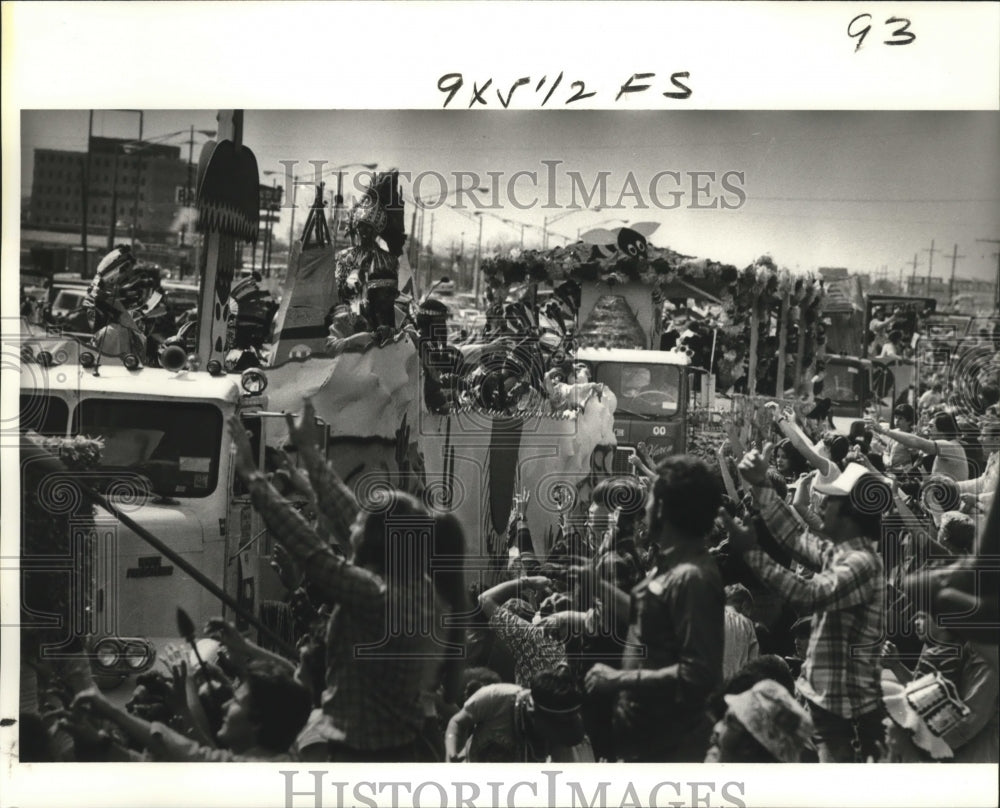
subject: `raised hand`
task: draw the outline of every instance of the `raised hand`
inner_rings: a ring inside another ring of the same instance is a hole
[[[314,407],[310,399],[306,398],[303,401],[303,408],[297,420],[293,413],[286,413],[285,419],[288,429],[290,442],[300,450],[307,450],[317,448],[320,443],[320,435],[316,420]]]
[[[718,516],[727,532],[729,537],[729,546],[740,553],[758,546],[756,533],[752,526],[749,526],[735,520],[724,507],[718,510]]]
[[[738,466],[739,473],[747,482],[754,486],[765,486],[768,482],[767,473],[768,467],[767,463],[761,453],[758,450],[754,449],[745,454]]]
[[[220,618],[210,618],[205,627],[205,635],[214,639],[221,643],[235,660],[245,659],[251,652],[247,641],[237,629],[235,625]]]
[[[612,692],[617,689],[616,682],[619,674],[618,670],[606,664],[598,662],[593,665],[587,673],[585,677],[584,686],[587,693],[603,693]]]
[[[246,428],[238,416],[232,415],[227,420],[227,424],[235,451],[235,469],[240,476],[244,478],[257,471],[257,464]]]

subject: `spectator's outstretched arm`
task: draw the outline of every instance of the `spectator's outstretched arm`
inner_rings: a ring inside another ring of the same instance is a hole
[[[728,441],[724,441],[717,449],[717,456],[720,470],[723,480],[725,490],[727,494],[734,502],[739,500],[739,497],[736,484],[731,473],[729,456],[726,452]]]
[[[871,553],[851,552],[828,569],[817,573],[807,581],[776,563],[761,550],[751,550],[744,554],[744,560],[765,584],[786,598],[790,605],[803,612],[829,611],[839,611],[866,603],[874,589],[876,578],[882,574]]]
[[[807,531],[803,531],[790,506],[780,498],[770,485],[767,476],[767,468],[759,452],[751,451],[744,456],[739,465],[740,475],[753,487],[755,500],[760,510],[761,516],[775,540],[792,554],[795,559],[815,570],[822,566],[824,554],[828,544]]]
[[[198,694],[198,689],[194,680],[188,673],[184,652],[178,646],[170,645],[165,650],[165,660],[173,676],[169,705],[177,716],[192,730],[194,738],[201,744],[214,747],[215,743],[212,737],[210,726]]]
[[[462,751],[468,739],[475,727],[475,719],[463,707],[450,720],[445,735],[445,762],[456,762],[460,760]]]
[[[820,455],[815,449],[813,444],[798,425],[785,414],[775,416],[774,421],[779,430],[810,465],[818,469],[826,476],[832,474],[834,465],[831,460]]]
[[[650,479],[654,479],[657,477],[655,470],[645,463],[638,453],[630,455],[628,459],[629,464],[636,469],[637,473]]]
[[[360,508],[352,491],[333,470],[327,460],[321,453],[319,428],[316,424],[315,409],[309,399],[304,399],[302,412],[297,421],[292,414],[286,414],[289,437],[298,450],[309,476],[309,480],[316,497],[317,507],[329,522],[332,535],[341,547],[349,547],[351,526]]]
[[[884,427],[877,421],[873,419],[868,419],[867,424],[872,431],[885,436],[909,448],[918,450],[930,455],[934,455],[938,454],[938,447],[935,441],[910,433],[889,429]]]
[[[595,599],[601,601],[600,624],[606,631],[614,627],[623,632],[628,629],[631,606],[630,595],[599,575],[597,570],[591,563],[571,567],[568,572],[568,579],[574,590],[574,600],[581,604],[593,603]]]
[[[350,336],[342,338],[331,337],[326,340],[326,353],[331,356],[335,357],[345,353],[362,353],[375,344],[375,338],[370,332],[361,332]]]
[[[551,586],[551,581],[544,576],[527,576],[503,582],[481,593],[479,597],[479,603],[486,618],[492,617],[501,604],[517,596],[523,587],[544,591]]]
[[[80,691],[74,698],[71,706],[74,711],[83,708],[88,709],[93,713],[112,722],[134,741],[144,747],[149,745],[152,735],[152,724],[113,705],[100,691],[95,685]]]
[[[270,485],[265,476],[256,469],[250,445],[244,428],[238,417],[232,416],[228,423],[236,450],[235,468],[249,490],[254,507],[260,512],[270,531],[306,573],[307,577],[321,589],[327,597],[353,609],[380,609],[385,595],[385,583],[377,576],[338,557],[318,535],[301,514]]]
[[[229,657],[241,671],[245,671],[251,662],[255,660],[265,660],[292,674],[296,671],[296,665],[284,657],[267,650],[257,645],[245,637],[237,630],[236,626],[220,618],[211,618],[206,625],[204,634],[217,640],[229,651]]]
[[[793,509],[801,518],[803,523],[811,530],[815,532],[820,530],[822,524],[821,520],[811,507],[811,486],[817,472],[813,471],[800,480],[796,488],[792,504]]]

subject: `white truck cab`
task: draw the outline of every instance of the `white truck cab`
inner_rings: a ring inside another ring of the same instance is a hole
[[[100,464],[85,479],[113,505],[218,584],[242,606],[259,615],[262,602],[283,592],[267,561],[272,549],[260,519],[234,483],[231,441],[224,421],[233,414],[241,415],[254,438],[261,463],[269,419],[280,416],[265,412],[262,392],[267,380],[259,370],[242,376],[203,371],[129,367],[118,357],[101,357],[75,342],[42,339],[21,344],[20,427],[50,436],[88,435],[104,441]],[[226,614],[221,602],[111,514],[98,507],[95,515],[98,561],[92,625],[85,627],[92,640],[94,670],[106,684],[150,668],[164,644],[179,641],[175,609],[182,605],[200,629],[208,617]]]
[[[627,459],[639,447],[655,462],[669,455],[685,453],[687,441],[687,413],[689,357],[682,352],[612,348],[579,348],[574,359],[588,366],[592,381],[602,383],[614,393],[617,399],[617,407],[614,416],[614,429],[617,445],[613,467],[614,473],[634,473]]]

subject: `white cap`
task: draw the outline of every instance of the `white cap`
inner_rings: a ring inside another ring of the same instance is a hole
[[[866,488],[873,485],[885,486],[888,490],[886,497],[886,508],[891,502],[891,482],[887,477],[874,472],[858,463],[849,463],[839,475],[831,481],[821,480],[814,483],[813,490],[817,493],[829,496],[851,496],[860,485]]]

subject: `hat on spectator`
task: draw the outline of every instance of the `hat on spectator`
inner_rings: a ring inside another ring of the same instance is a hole
[[[953,757],[953,751],[942,737],[965,717],[970,714],[970,710],[959,698],[954,684],[936,671],[915,679],[905,686],[900,684],[894,677],[883,675],[881,684],[884,705],[889,716],[896,724],[910,732],[916,745],[936,759]]]
[[[842,472],[832,481],[816,481],[812,489],[817,493],[829,496],[856,497],[862,507],[870,506],[882,512],[886,511],[892,503],[891,483],[888,478],[876,473],[857,463],[848,463]]]
[[[751,689],[738,694],[729,694],[724,697],[729,710],[754,738],[780,762],[798,762],[803,750],[808,744],[813,731],[813,725],[810,716],[795,700],[785,688],[773,680],[766,679],[756,683]]]

